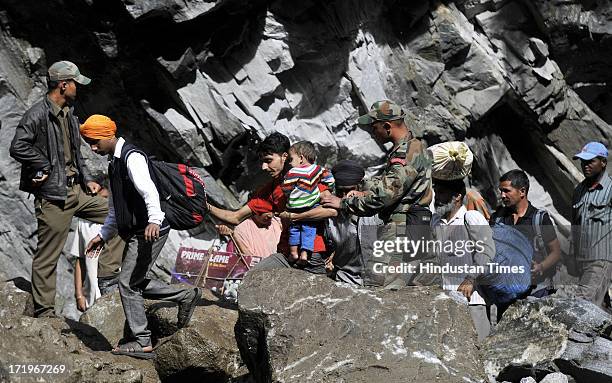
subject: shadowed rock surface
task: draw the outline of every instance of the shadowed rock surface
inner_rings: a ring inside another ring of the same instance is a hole
[[[483,344],[486,371],[489,376],[497,377],[499,381],[516,381],[522,377],[530,375],[538,380],[543,379],[547,374],[559,371],[573,377],[576,382],[612,382],[612,316],[591,303],[584,300],[551,297],[539,300],[523,300],[513,305],[504,315],[503,319]]]

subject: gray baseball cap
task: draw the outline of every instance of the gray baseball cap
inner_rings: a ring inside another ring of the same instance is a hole
[[[59,61],[51,65],[48,70],[49,79],[53,81],[69,80],[73,80],[80,84],[85,85],[89,84],[91,81],[91,79],[81,74],[77,66],[73,63],[69,61]]]

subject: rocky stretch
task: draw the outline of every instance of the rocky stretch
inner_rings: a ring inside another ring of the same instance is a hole
[[[108,350],[123,336],[125,319],[117,293],[103,297],[76,322],[69,319],[33,319],[31,295],[22,290],[28,286],[22,280],[0,284],[0,382],[126,383],[181,382],[247,383],[292,382],[400,382],[441,383],[478,382],[602,383],[612,381],[612,317],[590,303],[559,298],[520,301],[509,309],[491,335],[478,345],[467,305],[455,295],[436,288],[405,288],[397,291],[360,289],[295,270],[250,273],[240,288],[238,306],[226,303],[207,293],[196,309],[190,327],[176,331],[176,306],[161,302],[147,302],[146,312],[155,343],[156,358],[150,362],[111,355]],[[10,372],[15,364],[42,363],[66,367],[64,374],[21,375]]]
[[[455,299],[438,288],[410,288],[398,291],[382,290],[377,292],[353,288],[346,284],[336,283],[324,276],[308,275],[302,271],[280,271],[252,273],[239,290],[239,316],[236,328],[236,338],[243,359],[257,382],[338,382],[412,382],[459,381],[484,381],[482,362],[468,308],[460,299]]]
[[[318,146],[320,163],[329,165],[342,158],[352,158],[371,168],[380,164],[385,152],[354,121],[375,100],[390,97],[409,111],[408,124],[430,144],[453,139],[466,140],[476,155],[472,183],[495,205],[497,176],[515,166],[525,168],[532,182],[530,197],[535,204],[551,211],[557,224],[567,223],[571,190],[582,175],[570,158],[588,140],[608,141],[610,134],[612,15],[610,2],[604,0],[544,1],[468,0],[460,1],[338,0],[334,1],[156,0],[48,0],[43,7],[35,1],[0,0],[0,239],[0,263],[8,276],[29,278],[31,258],[36,245],[32,198],[18,191],[19,165],[7,155],[14,129],[24,111],[45,93],[44,73],[50,63],[62,59],[74,60],[94,80],[91,86],[80,88],[76,112],[82,120],[92,113],[105,113],[117,121],[120,133],[163,160],[186,162],[200,169],[207,181],[213,203],[234,209],[262,179],[253,149],[261,138],[274,131],[284,132],[294,141],[307,138]],[[101,175],[107,165],[84,147],[91,168]],[[69,278],[60,282],[60,307],[71,295]],[[167,248],[165,265],[171,265],[178,244]],[[71,271],[69,263],[61,261],[61,272]]]

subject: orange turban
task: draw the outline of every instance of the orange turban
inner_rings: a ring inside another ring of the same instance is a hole
[[[89,117],[80,127],[80,132],[83,137],[96,140],[103,139],[110,139],[114,137],[116,133],[117,129],[115,122],[108,117],[103,115],[98,115],[96,114]]]

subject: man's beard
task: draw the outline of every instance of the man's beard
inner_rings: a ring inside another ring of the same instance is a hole
[[[451,212],[454,206],[454,203],[455,202],[451,201],[443,205],[437,206],[435,207],[436,213],[442,218],[446,218],[447,214]]]

